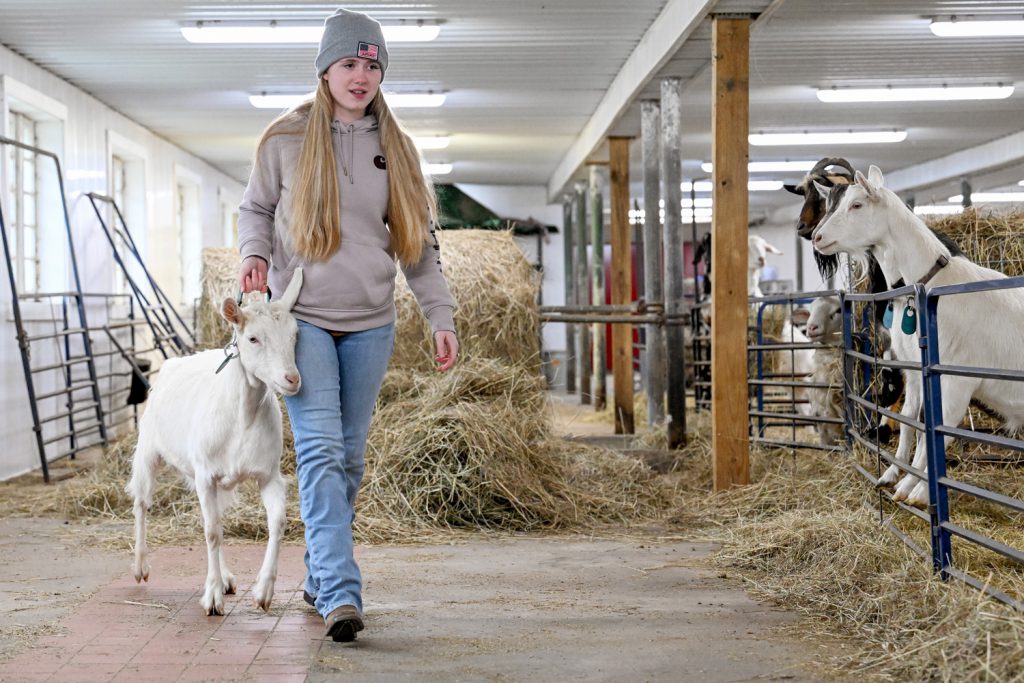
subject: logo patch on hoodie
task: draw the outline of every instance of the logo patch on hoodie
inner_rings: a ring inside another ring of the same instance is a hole
[[[374,165],[381,170],[386,170],[387,167],[385,158],[381,155],[376,155],[373,160]]]

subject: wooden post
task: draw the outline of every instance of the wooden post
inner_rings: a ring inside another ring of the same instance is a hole
[[[749,462],[747,364],[747,291],[746,274],[748,219],[748,144],[749,112],[748,74],[749,54],[749,19],[715,17],[712,24],[713,104],[712,138],[713,184],[712,268],[712,438],[714,491],[749,483]]]
[[[610,160],[609,164],[611,219],[610,223],[612,248],[611,285],[612,305],[632,304],[631,271],[631,237],[628,217],[629,205],[629,137],[609,137]],[[633,337],[631,324],[612,324],[613,372],[615,408],[615,434],[634,434],[633,359]]]

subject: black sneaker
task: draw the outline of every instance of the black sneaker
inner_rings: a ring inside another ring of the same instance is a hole
[[[305,590],[303,590],[303,600],[309,605],[315,608],[316,598]]]
[[[356,633],[363,630],[364,626],[360,612],[354,605],[346,604],[335,609],[324,619],[327,627],[326,637],[330,637],[334,642],[353,642],[356,638]]]

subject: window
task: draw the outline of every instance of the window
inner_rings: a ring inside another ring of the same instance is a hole
[[[119,210],[124,211],[126,204],[126,180],[125,161],[114,154],[111,158],[111,172],[112,198]],[[115,210],[112,206],[109,213],[108,226],[111,230],[115,249],[123,264],[127,267],[131,262],[128,247],[125,242],[120,223]],[[113,294],[124,294],[129,292],[129,285],[122,268],[114,264],[113,289]]]
[[[0,149],[0,201],[3,205],[15,283],[19,291],[31,293],[62,291],[67,290],[68,264],[68,249],[63,197],[54,161],[48,154],[40,154],[5,143]],[[67,107],[60,102],[5,75],[0,75],[0,132],[21,143],[52,153],[58,160],[63,156],[64,140],[64,123],[67,118]]]
[[[112,206],[107,205],[106,221],[115,250],[128,270],[128,278],[112,257],[110,261],[111,291],[118,294],[130,294],[129,276],[139,287],[147,278],[140,260],[146,257],[149,231],[146,209],[146,174],[147,152],[144,147],[108,128],[107,132],[108,160],[108,194],[115,202],[120,214],[120,219]]]
[[[179,240],[181,300],[183,305],[187,307],[194,305],[201,294],[201,272],[202,230],[200,214],[200,190],[202,183],[202,176],[179,165],[175,165],[175,190],[177,231]]]
[[[39,226],[38,215],[39,203],[37,157],[36,153],[7,144],[8,212],[5,216],[12,259],[18,290],[24,292],[40,292]],[[10,137],[30,146],[39,147],[35,120],[26,115],[12,110],[9,114],[7,130],[11,132]]]

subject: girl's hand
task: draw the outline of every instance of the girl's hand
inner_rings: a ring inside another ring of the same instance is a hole
[[[267,292],[267,279],[268,267],[267,262],[258,256],[249,256],[242,261],[240,269],[239,282],[240,289],[244,293],[249,293],[254,291]]]
[[[436,348],[436,355],[435,360],[439,365],[437,369],[440,372],[445,372],[454,366],[458,357],[459,345],[457,337],[455,333],[451,331],[439,331],[434,333],[434,337]]]

